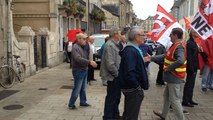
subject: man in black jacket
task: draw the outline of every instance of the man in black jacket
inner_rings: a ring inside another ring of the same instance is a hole
[[[186,83],[185,83],[183,95],[182,105],[188,107],[193,107],[194,105],[198,105],[198,103],[197,103],[192,100],[193,96],[193,91],[195,83],[196,73],[197,75],[197,70],[199,69],[198,54],[198,47],[195,41],[195,37],[196,39],[198,36],[198,34],[193,30],[191,30],[190,35],[190,37],[188,41],[187,42],[186,48],[187,50],[187,68],[186,66],[187,72]]]
[[[147,90],[149,86],[147,73],[145,65],[142,51],[140,50],[138,46],[142,43],[144,42],[144,33],[142,29],[140,28],[133,28],[130,30],[129,37],[129,42],[128,42],[126,47],[120,52],[121,60],[118,79],[119,79],[119,84],[123,93],[125,97],[123,120],[137,120],[141,104],[144,97],[143,89]]]

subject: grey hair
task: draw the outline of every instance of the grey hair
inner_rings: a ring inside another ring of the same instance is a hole
[[[110,28],[109,35],[111,37],[112,37],[120,32],[120,29],[118,28],[112,28],[111,30]]]
[[[129,41],[133,41],[136,35],[140,34],[141,32],[141,30],[144,30],[140,27],[132,27],[130,30],[129,34],[128,32],[128,37]]]

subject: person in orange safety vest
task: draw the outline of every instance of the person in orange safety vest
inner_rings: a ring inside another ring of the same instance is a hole
[[[186,52],[185,45],[182,41],[183,34],[183,30],[180,28],[173,28],[170,35],[171,41],[173,43],[166,53],[167,54],[158,55],[150,57],[150,60],[155,62],[159,62],[164,60],[164,67],[163,78],[165,82],[167,82],[164,92],[164,102],[162,112],[155,110],[152,112],[163,120],[165,120],[170,110],[170,105],[172,106],[174,114],[175,114],[177,119],[180,120],[185,120],[184,114],[183,113],[183,109],[181,103],[182,94],[185,81],[184,81],[186,74]]]

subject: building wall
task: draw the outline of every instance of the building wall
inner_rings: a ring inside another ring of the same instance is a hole
[[[143,21],[143,25],[142,25],[144,28],[144,30],[146,33],[152,30],[154,19],[154,17],[148,17],[147,19]]]
[[[13,18],[14,22],[13,20],[15,35],[20,30],[22,26],[30,26],[33,30],[37,31],[41,28],[43,27],[47,27],[50,31],[50,5],[49,0],[17,0],[15,1],[14,2]]]
[[[1,0],[0,3],[0,49],[1,47],[0,53],[0,57],[6,55],[7,51],[7,35],[6,37],[7,33],[7,6],[5,1],[3,0],[3,1]],[[1,65],[1,61],[0,59],[0,63]]]
[[[183,0],[180,5],[179,8],[179,22],[184,29],[186,27],[185,24],[183,17],[184,16],[191,22],[193,19],[198,10],[199,2],[201,0]]]
[[[14,30],[17,37],[17,33],[21,28],[23,26],[30,26],[34,32],[38,35],[38,39],[37,40],[39,44],[41,40],[39,35],[46,35],[47,37],[47,44],[45,48],[47,52],[46,55],[47,62],[47,66],[50,67],[54,66],[62,62],[63,57],[62,56],[62,52],[60,52],[60,46],[62,46],[62,40],[60,36],[61,35],[59,30],[60,26],[60,18],[58,8],[58,4],[59,4],[63,1],[57,0],[16,0],[14,1],[13,20]],[[38,43],[38,51],[41,51],[41,45],[40,47]],[[38,61],[42,61],[40,56]]]
[[[109,29],[113,27],[119,27],[119,17],[114,15],[107,11],[108,10],[103,9],[104,12],[106,16],[105,25],[106,23],[106,28],[103,29]]]

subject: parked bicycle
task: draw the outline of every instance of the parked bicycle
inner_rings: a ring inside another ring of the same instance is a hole
[[[4,56],[1,57],[2,62],[3,60],[3,64],[0,68],[0,85],[5,88],[9,88],[13,86],[17,78],[20,82],[23,82],[25,77],[25,64],[21,62],[21,60],[20,56],[16,55],[13,55],[15,59],[15,66],[13,67],[7,64],[6,57]]]

